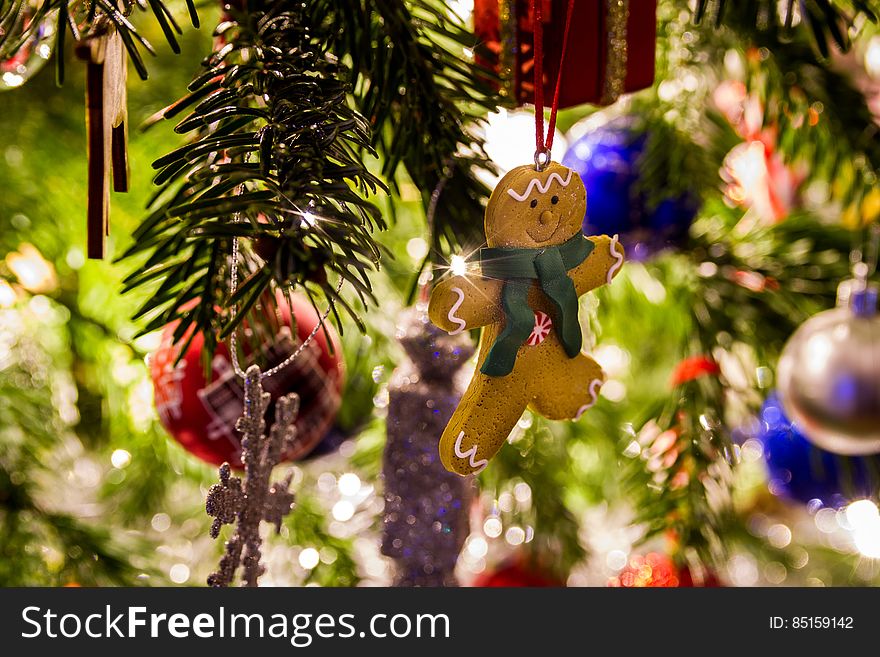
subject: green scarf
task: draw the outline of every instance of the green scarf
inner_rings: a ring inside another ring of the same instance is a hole
[[[540,248],[481,248],[479,255],[483,276],[503,280],[502,305],[506,321],[504,328],[496,338],[480,371],[489,376],[504,376],[512,372],[519,347],[529,338],[534,326],[536,316],[526,301],[533,280],[537,280],[541,289],[554,305],[556,312],[553,326],[567,355],[572,358],[579,354],[582,344],[582,335],[577,315],[578,300],[574,284],[567,272],[581,264],[593,250],[593,242],[579,234],[560,245]]]

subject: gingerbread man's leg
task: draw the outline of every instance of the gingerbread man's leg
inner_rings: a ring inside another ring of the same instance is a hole
[[[598,363],[588,356],[581,354],[569,360],[549,377],[534,376],[534,380],[540,380],[541,386],[530,406],[546,418],[555,420],[572,419],[577,420],[597,401],[600,389],[605,380],[605,375]]]
[[[481,472],[503,445],[528,404],[526,377],[515,371],[505,377],[492,377],[479,373],[474,376],[457,409],[450,420],[440,440],[439,449],[442,462],[447,469],[462,475]]]

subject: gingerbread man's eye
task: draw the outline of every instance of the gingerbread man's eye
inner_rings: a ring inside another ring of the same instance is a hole
[[[559,199],[559,197],[555,195],[551,198],[551,203],[555,205],[556,204],[558,203]]]
[[[533,199],[530,203],[530,207],[534,209],[535,208],[536,208],[538,203],[537,199]]]

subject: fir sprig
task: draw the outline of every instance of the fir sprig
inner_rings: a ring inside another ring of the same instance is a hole
[[[808,33],[816,50],[824,59],[830,55],[830,43],[845,52],[851,47],[849,29],[860,15],[876,22],[880,7],[876,0],[799,0],[796,4],[795,0],[738,0],[734,2],[726,0],[697,0],[694,15],[695,22],[699,23],[707,18],[716,26],[742,24],[743,19],[759,30],[777,33],[787,41],[791,40],[799,29]]]
[[[0,60],[12,57],[40,27],[43,20],[53,12],[57,10],[57,18],[55,27],[56,79],[59,86],[63,83],[65,75],[64,46],[68,33],[76,41],[105,33],[111,28],[118,31],[139,76],[145,80],[149,76],[141,50],[155,56],[154,48],[136,29],[128,18],[135,8],[145,12],[150,11],[161,28],[169,45],[175,53],[181,52],[176,36],[182,34],[182,30],[165,3],[159,0],[45,0],[33,8],[28,0],[1,0],[0,5]],[[185,0],[192,26],[199,27],[199,19],[194,0]]]
[[[152,283],[159,286],[139,314],[150,316],[145,332],[181,319],[175,339],[181,340],[193,326],[209,334],[206,352],[235,328],[249,309],[271,287],[291,285],[322,292],[333,308],[340,304],[359,323],[359,315],[327,280],[341,276],[365,303],[370,297],[369,270],[377,264],[381,252],[370,231],[385,225],[377,209],[364,198],[386,186],[368,171],[363,158],[378,154],[382,160],[382,177],[395,191],[401,166],[420,192],[426,207],[439,180],[448,179],[433,224],[435,255],[461,245],[482,243],[481,216],[489,191],[479,179],[480,170],[491,170],[474,125],[499,103],[490,72],[462,59],[463,50],[478,47],[468,26],[441,4],[427,0],[338,3],[320,0],[310,3],[250,3],[220,25],[218,50],[207,60],[207,70],[190,84],[190,93],[164,112],[167,119],[191,111],[175,130],[197,134],[192,142],[155,162],[161,187],[151,213],[134,235],[136,242],[126,255],[150,252],[142,267],[127,280],[128,289]],[[246,279],[233,298],[223,291],[232,236],[244,237],[252,248],[244,274]],[[232,318],[221,314],[236,303],[242,309]]]
[[[471,59],[481,46],[469,26],[444,4],[433,0],[360,0],[342,3],[323,0],[312,3],[316,21],[322,19],[328,30],[329,45],[337,55],[352,61],[351,72],[359,107],[374,128],[373,143],[383,159],[383,177],[392,184],[401,165],[419,190],[426,209],[439,180],[448,177],[432,225],[436,257],[462,246],[482,244],[482,211],[490,191],[478,177],[479,171],[495,171],[483,150],[483,140],[474,128],[503,102],[492,83],[497,76]]]
[[[686,352],[692,355],[736,354],[736,345],[749,345],[758,366],[774,365],[787,338],[808,316],[834,304],[836,284],[847,274],[851,238],[843,228],[823,225],[807,214],[789,217],[785,222],[739,234],[735,228],[743,213],[716,201],[707,205],[692,231],[691,257],[702,273],[689,283],[692,326]],[[762,401],[767,381],[760,382],[751,370],[746,370],[746,388],[710,375],[678,386],[663,409],[657,411],[657,428],[676,433],[675,445],[666,452],[676,458],[659,466],[660,456],[650,443],[640,446],[640,453],[633,457],[627,469],[628,486],[638,512],[637,521],[645,525],[645,538],[671,533],[681,550],[694,550],[704,563],[719,565],[727,555],[727,530],[735,520],[729,497],[731,469],[737,463],[730,430],[745,419],[741,414]],[[745,407],[738,416],[729,407],[734,394]]]
[[[810,28],[797,30],[778,21],[778,16],[771,11],[768,19],[760,19],[763,2],[731,3],[724,11],[724,32],[705,31],[706,43],[710,49],[745,46],[751,50],[743,56],[747,62],[745,82],[750,89],[760,90],[764,127],[778,133],[778,148],[788,161],[803,163],[809,180],[834,180],[833,195],[846,206],[854,206],[874,184],[880,165],[880,144],[877,139],[878,130],[864,93],[838,56],[832,66],[830,43],[842,52],[848,52],[856,14],[862,14],[869,20],[876,21],[880,5],[875,2],[821,2],[814,0],[800,3],[803,20]]]
[[[193,141],[154,162],[160,187],[148,217],[135,233],[135,243],[123,256],[150,253],[143,266],[126,280],[127,288],[157,283],[156,292],[140,311],[151,316],[144,333],[179,319],[177,341],[192,327],[206,334],[206,351],[212,353],[217,339],[225,338],[272,287],[298,286],[310,292],[319,289],[335,308],[339,305],[357,320],[358,315],[330,280],[340,276],[365,304],[372,298],[368,270],[376,266],[381,252],[371,232],[386,225],[378,209],[365,198],[385,185],[365,167],[363,153],[372,153],[369,123],[348,103],[345,69],[315,35],[306,4],[289,2],[261,2],[223,22],[218,36],[225,42],[206,62],[206,70],[190,84],[190,93],[164,113],[170,119],[192,108],[174,130],[194,133]],[[227,265],[233,236],[241,238],[264,256],[246,260],[244,281],[233,296],[229,292]],[[240,306],[237,315],[223,313],[234,305]]]
[[[50,477],[51,462],[70,433],[54,404],[53,387],[59,385],[53,374],[46,374],[57,361],[57,354],[46,353],[40,340],[23,335],[9,342],[11,358],[1,365],[0,386],[0,582],[3,586],[76,584],[81,585],[133,585],[138,573],[128,556],[135,546],[145,549],[140,539],[118,540],[105,528],[95,526],[69,512],[51,507],[61,500],[46,501],[47,493],[63,491],[64,484]],[[43,546],[42,550],[32,549],[35,544]],[[37,481],[49,482],[42,486]]]

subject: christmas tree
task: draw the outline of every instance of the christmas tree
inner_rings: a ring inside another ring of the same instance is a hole
[[[420,0],[268,2],[2,0],[0,9],[0,437],[0,585],[301,585],[650,586],[859,585],[880,583],[880,328],[877,305],[880,31],[880,3],[866,0],[457,1]],[[538,245],[550,220],[576,227],[564,246],[528,250],[501,234],[518,221]]]

